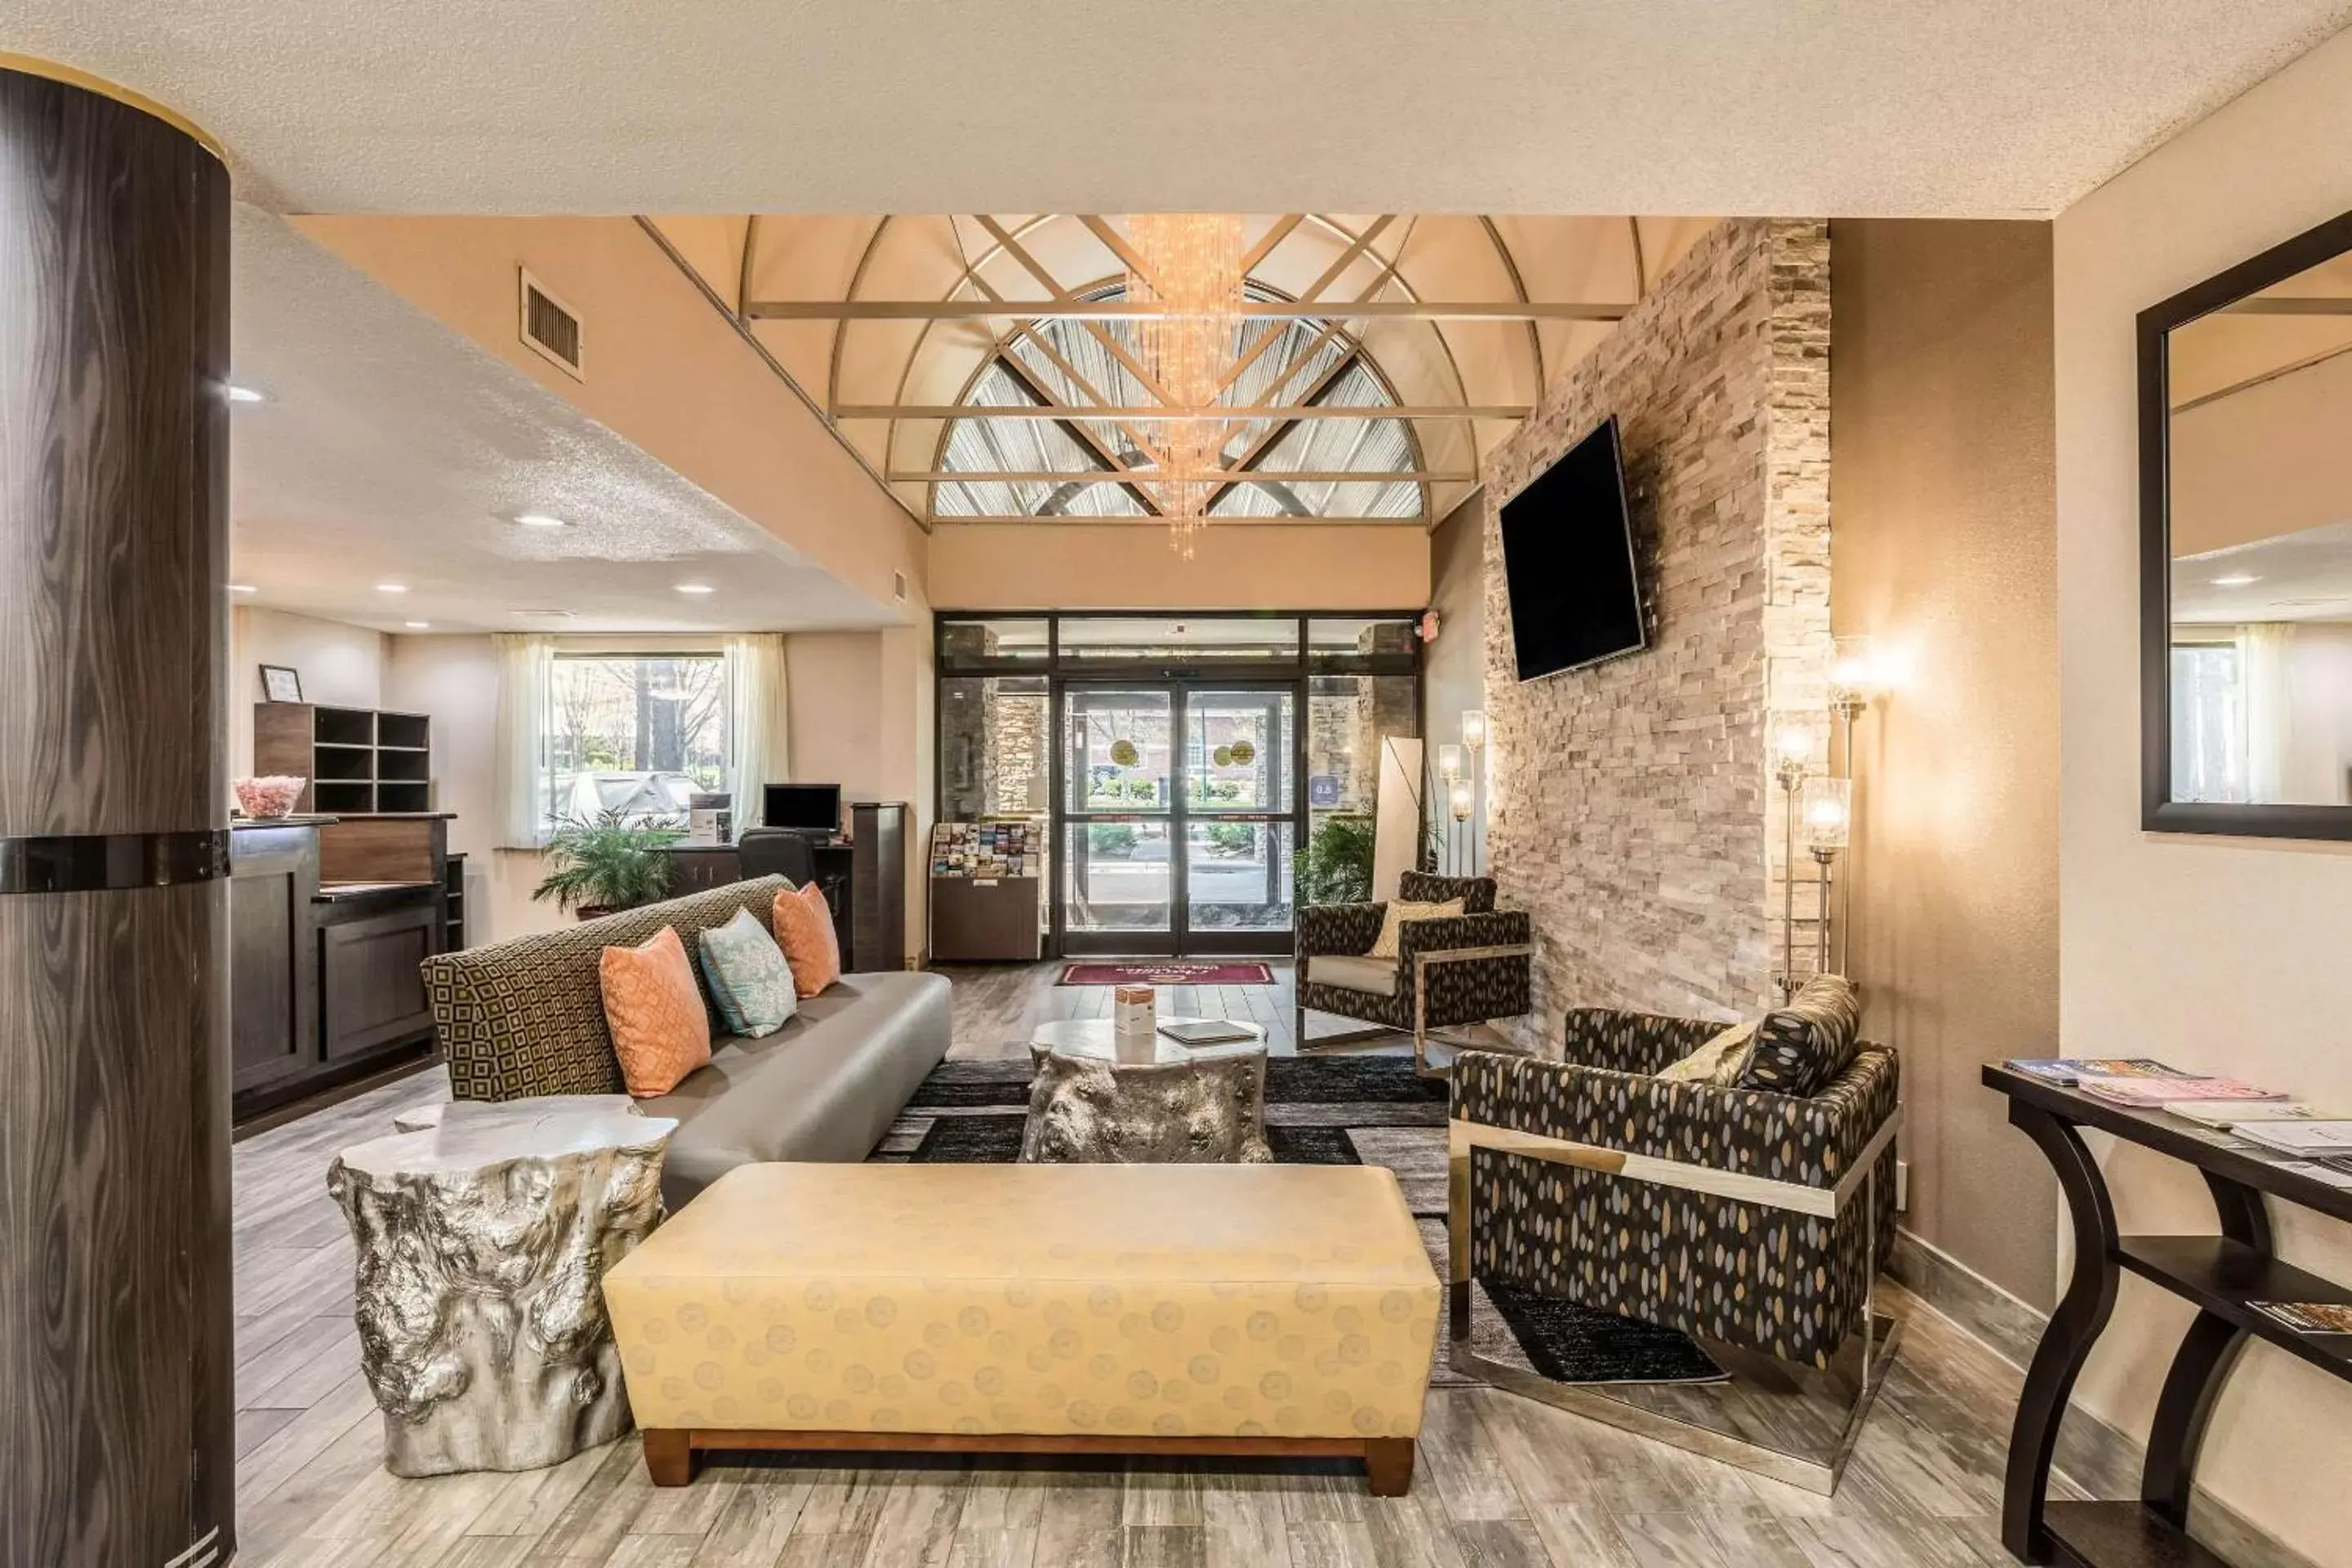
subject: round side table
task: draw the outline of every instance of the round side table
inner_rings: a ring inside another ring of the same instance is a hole
[[[362,1369],[384,1418],[386,1469],[399,1477],[544,1468],[623,1434],[631,1418],[601,1285],[603,1273],[650,1233],[661,1215],[660,1171],[675,1120],[559,1110],[534,1118],[454,1119],[438,1128],[382,1138],[342,1151],[328,1171],[328,1186],[347,1216],[358,1254],[355,1309]]]
[[[1147,1040],[1121,1040],[1108,1019],[1055,1021],[1038,1026],[1030,1042],[1035,1073],[1020,1156],[1024,1163],[1268,1163],[1273,1159],[1264,1135],[1264,1093],[1266,1049],[1263,1030],[1248,1026],[1250,1039],[1192,1047],[1155,1033]]]

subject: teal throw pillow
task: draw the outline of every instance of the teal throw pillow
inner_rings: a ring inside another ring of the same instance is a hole
[[[777,1031],[796,1011],[796,993],[790,966],[765,923],[746,908],[722,926],[703,931],[698,939],[701,963],[712,994],[730,1032],[756,1038]]]

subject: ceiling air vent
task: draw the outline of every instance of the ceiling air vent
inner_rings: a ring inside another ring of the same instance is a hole
[[[581,321],[575,313],[549,291],[525,269],[520,269],[520,335],[523,342],[576,379],[584,380]]]
[[[893,589],[895,600],[903,603],[908,599],[908,586],[905,574],[901,572],[893,571]]]

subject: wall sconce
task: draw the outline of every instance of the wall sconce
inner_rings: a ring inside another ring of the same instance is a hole
[[[1487,716],[1483,710],[1468,710],[1463,711],[1461,718],[1461,742],[1474,753],[1484,750],[1487,736]]]
[[[1454,779],[1448,784],[1448,799],[1452,816],[1456,823],[1465,822],[1472,814],[1474,804],[1473,786],[1467,779]]]
[[[1444,743],[1438,746],[1438,767],[1441,778],[1450,785],[1462,779],[1464,775],[1465,753],[1461,744]]]

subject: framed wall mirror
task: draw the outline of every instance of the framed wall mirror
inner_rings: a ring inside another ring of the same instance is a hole
[[[2143,826],[2149,830],[2352,840],[2352,214],[2344,215],[2142,312],[2138,319],[2143,653]]]

